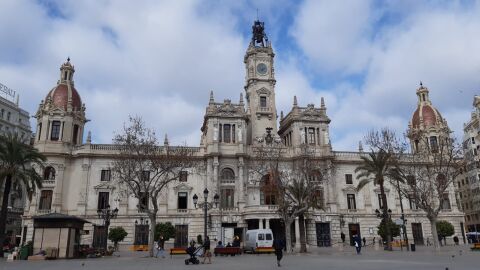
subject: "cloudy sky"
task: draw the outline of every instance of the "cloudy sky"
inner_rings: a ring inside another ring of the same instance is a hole
[[[459,137],[472,109],[473,96],[480,93],[480,1],[370,1],[366,0],[318,1],[253,0],[249,1],[201,1],[59,0],[1,0],[0,5],[0,82],[20,93],[20,105],[33,114],[50,89],[55,85],[59,75],[58,69],[69,55],[76,69],[75,84],[87,108],[88,123],[86,129],[91,130],[94,143],[110,143],[114,132],[118,130],[129,115],[140,115],[160,134],[168,133],[172,143],[199,144],[201,125],[210,90],[214,91],[217,102],[229,97],[236,102],[243,90],[244,76],[243,56],[250,39],[251,24],[258,14],[265,23],[267,33],[276,53],[277,110],[290,111],[294,94],[302,107],[311,102],[319,105],[321,96],[325,97],[328,113],[332,120],[330,128],[334,150],[356,150],[359,141],[369,129],[387,126],[404,133],[416,105],[415,91],[421,80],[430,90],[430,98]]]

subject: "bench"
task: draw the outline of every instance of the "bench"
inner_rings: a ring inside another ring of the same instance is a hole
[[[473,251],[480,251],[480,243],[474,243],[474,246],[470,249]]]
[[[214,255],[217,256],[218,254],[223,255],[231,255],[233,256],[238,254],[238,255],[242,254],[242,249],[241,251],[240,247],[216,247],[214,250]]]
[[[171,248],[170,251],[170,256],[172,257],[174,255],[186,255],[187,253],[186,248]]]

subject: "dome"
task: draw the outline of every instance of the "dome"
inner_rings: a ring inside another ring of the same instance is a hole
[[[411,122],[413,128],[419,128],[422,120],[425,127],[433,126],[444,121],[439,111],[434,107],[433,107],[431,102],[429,98],[429,92],[428,88],[424,86],[420,82],[420,86],[417,90],[418,104],[417,108],[413,114]]]
[[[60,83],[50,91],[47,95],[45,101],[50,99],[53,105],[66,111],[68,103],[69,98],[71,98],[73,110],[76,111],[81,109],[82,105],[80,96],[72,84]]]
[[[437,109],[430,105],[424,104],[420,104],[417,108],[414,113],[412,119],[412,126],[417,129],[420,125],[420,120],[422,117],[424,126],[427,127],[435,125],[438,121],[442,121],[442,117],[438,111]]]

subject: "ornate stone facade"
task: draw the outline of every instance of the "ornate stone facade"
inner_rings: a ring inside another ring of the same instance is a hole
[[[341,231],[348,236],[356,232],[371,241],[375,236],[378,240],[377,226],[380,222],[374,211],[379,208],[378,189],[372,185],[359,191],[355,188],[358,182],[354,170],[360,164],[362,152],[338,152],[332,150],[329,132],[330,120],[323,97],[318,108],[313,103],[301,108],[295,96],[291,111],[284,116],[282,111],[278,129],[275,96],[274,54],[270,42],[260,33],[261,41],[255,37],[248,47],[244,60],[245,68],[245,104],[241,93],[238,104],[228,100],[216,102],[212,91],[206,110],[203,123],[200,146],[192,148],[206,165],[203,170],[190,169],[185,180],[169,187],[161,201],[158,222],[170,222],[177,227],[176,245],[186,244],[185,240],[192,239],[203,232],[203,211],[194,207],[192,196],[203,192],[204,188],[208,188],[212,196],[216,193],[220,195],[220,207],[208,212],[208,232],[211,237],[228,241],[228,235],[236,234],[242,236],[246,229],[261,228],[272,228],[276,236],[281,236],[283,230],[274,201],[263,193],[259,184],[261,177],[252,172],[252,161],[255,146],[264,143],[267,133],[271,133],[275,142],[284,146],[287,162],[301,155],[306,147],[325,164],[335,164],[335,170],[330,181],[323,188],[325,209],[308,212],[306,224],[309,245],[329,246],[340,241]],[[32,238],[32,216],[47,212],[55,212],[78,216],[90,221],[82,240],[82,244],[93,244],[98,234],[98,225],[102,224],[97,215],[100,198],[106,199],[111,206],[120,208],[118,218],[111,221],[111,226],[123,226],[129,234],[123,243],[128,245],[138,242],[142,220],[147,216],[137,211],[138,200],[120,194],[110,178],[109,168],[116,149],[115,145],[85,143],[81,141],[85,123],[85,106],[72,106],[81,99],[74,100],[73,67],[69,62],[62,66],[62,77],[65,71],[72,72],[58,82],[67,85],[63,89],[65,98],[58,102],[52,100],[49,93],[46,101],[42,101],[36,115],[38,122],[35,146],[48,157],[48,164],[54,171],[54,177],[45,180],[46,184],[35,196],[25,214],[24,224],[28,227],[27,240]],[[408,225],[408,235],[412,240],[412,222],[415,227],[416,242],[420,244],[431,235],[427,220],[422,212],[408,207],[409,201],[403,198]],[[400,217],[400,201],[394,188],[387,186],[388,205],[395,220]],[[442,213],[441,218],[449,220],[455,227],[456,233],[460,232],[460,224],[464,218],[454,202],[450,211]],[[294,230],[297,240],[299,233],[297,220]]]

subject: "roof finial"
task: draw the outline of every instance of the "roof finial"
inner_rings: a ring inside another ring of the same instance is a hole
[[[210,95],[209,104],[213,104],[214,103],[214,99],[213,90],[211,90]]]
[[[283,120],[284,116],[283,109],[280,114],[280,120]]]
[[[166,146],[170,145],[169,144],[168,136],[166,132],[164,142],[165,147]]]
[[[91,142],[91,131],[88,131],[87,140],[86,139],[87,144],[90,144]]]
[[[325,108],[325,106],[324,97],[321,97],[321,108]]]
[[[67,62],[70,62],[70,57],[68,55]]]
[[[297,100],[297,98],[295,94],[294,97],[293,106],[296,107],[298,105]]]
[[[244,106],[242,105],[244,105],[243,93],[240,93],[240,105]]]
[[[363,148],[362,141],[359,141],[359,147],[358,145],[359,149],[359,152],[363,152]]]
[[[422,89],[423,85],[422,81],[420,81],[420,82],[420,86]]]

